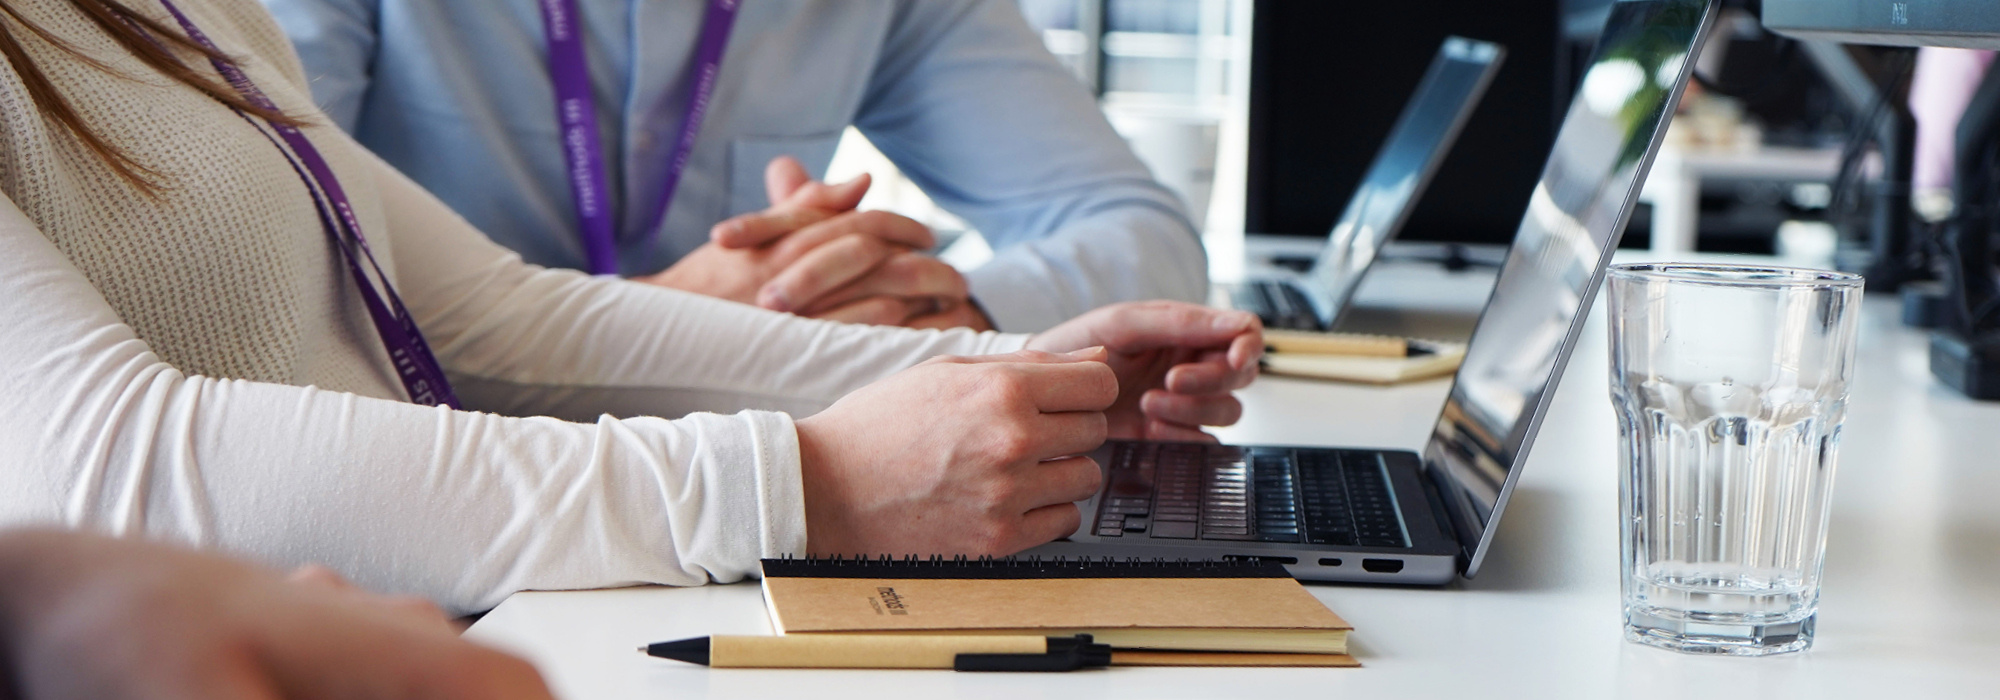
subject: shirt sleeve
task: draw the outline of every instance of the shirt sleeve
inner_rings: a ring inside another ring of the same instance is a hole
[[[1207,294],[1206,257],[1181,201],[1156,181],[1109,124],[1089,94],[1043,47],[1015,4],[999,0],[919,1],[901,3],[856,119],[857,128],[935,201],[977,228],[998,252],[991,262],[967,274],[973,293],[1000,329],[1036,332],[1107,303],[1158,298],[1202,302]]]
[[[750,576],[759,557],[800,552],[806,540],[796,438],[791,418],[781,413],[696,414],[677,419],[598,416],[587,422],[457,411],[317,389],[189,375],[161,361],[11,200],[0,196],[0,329],[0,450],[9,477],[0,494],[0,520],[8,524],[51,523],[125,535],[179,540],[280,565],[324,562],[374,589],[423,595],[458,613],[490,608],[515,590],[606,587],[647,582],[689,586]],[[712,351],[681,354],[665,330],[719,332],[718,307],[615,282],[528,268],[486,244],[398,177],[384,180],[401,279],[437,278],[404,288],[421,321],[435,322],[448,365],[525,383],[541,378],[600,384],[778,387],[753,364],[721,365],[715,357],[756,342],[817,341],[758,354],[796,362],[818,350],[849,350],[855,363],[883,371],[926,350],[997,350],[1021,342],[1015,336],[956,334],[951,341],[887,332],[888,342],[864,349],[866,332],[807,322],[752,322]],[[678,381],[674,378],[709,371],[747,372],[742,383]],[[866,380],[857,376],[774,393],[805,397]],[[656,350],[587,349],[646,339],[662,341]],[[469,284],[467,297],[441,294],[438,285]],[[561,341],[539,344],[523,337],[542,331]],[[507,340],[523,344],[519,349],[477,347]],[[428,256],[455,252],[458,263],[444,264]]]
[[[305,70],[307,80],[315,101],[330,119],[344,132],[353,133],[359,120],[363,102],[371,82],[377,38],[376,30],[379,7],[377,0],[262,0],[290,39]]]
[[[517,254],[489,241],[423,188],[380,160],[373,161],[397,264],[398,287],[469,407],[517,415],[546,415],[587,421],[601,414],[671,416],[696,411],[763,409],[811,413],[852,391],[932,356],[1009,353],[1024,346],[1028,336],[966,330],[920,330],[826,322],[617,278],[526,265]]]

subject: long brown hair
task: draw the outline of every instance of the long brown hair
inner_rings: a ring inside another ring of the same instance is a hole
[[[215,61],[234,62],[232,58],[186,37],[180,32],[135,11],[116,0],[69,0],[70,4],[142,62],[174,80],[202,92],[232,108],[277,123],[300,125],[300,119],[250,103],[224,82],[189,66],[173,53],[173,48],[193,52]],[[162,172],[138,161],[122,148],[105,140],[30,58],[9,22],[0,21],[0,53],[13,67],[42,116],[57,123],[99,157],[121,177],[151,197],[169,186]],[[9,0],[0,0],[0,11],[16,26],[89,66],[117,75],[114,69],[22,15]]]

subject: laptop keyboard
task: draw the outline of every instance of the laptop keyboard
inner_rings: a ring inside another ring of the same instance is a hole
[[[1323,330],[1319,318],[1307,296],[1292,285],[1278,280],[1253,280],[1237,287],[1232,296],[1232,303],[1236,308],[1258,314],[1266,327],[1310,331]]]
[[[1100,502],[1094,533],[1102,537],[1147,537],[1167,539],[1274,542],[1345,546],[1408,547],[1407,540],[1380,456],[1367,451],[1257,449],[1187,444],[1119,443],[1114,450],[1106,495]]]

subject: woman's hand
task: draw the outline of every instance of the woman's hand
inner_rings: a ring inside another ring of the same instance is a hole
[[[58,532],[18,532],[0,536],[0,638],[6,665],[0,675],[23,700],[116,700],[141,698],[243,700],[343,698],[394,700],[549,700],[551,696],[534,668],[517,658],[464,641],[435,608],[405,599],[384,598],[356,590],[324,572],[305,572],[303,581],[288,582],[273,572],[238,562],[161,545]]]
[[[1264,348],[1261,323],[1255,315],[1178,302],[1158,301],[1111,305],[1088,313],[1031,338],[1027,348],[1058,352],[1099,345],[1109,350],[1108,362],[1117,377],[1121,395],[1107,412],[1111,438],[1214,441],[1201,427],[1232,425],[1241,417],[1241,403],[1230,393],[1254,381]]]
[[[937,357],[852,393],[819,414],[796,421],[804,483],[809,552],[816,554],[1009,554],[1073,533],[1081,521],[1075,502],[1093,496],[1102,481],[1098,465],[1085,456],[1106,440],[1105,410],[1118,397],[1117,381],[1100,348],[1059,355],[1035,351],[977,358]]]

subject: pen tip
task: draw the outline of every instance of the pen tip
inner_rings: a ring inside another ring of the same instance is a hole
[[[643,652],[651,656],[685,662],[706,665],[710,664],[710,638],[701,637],[651,644],[641,648]]]

